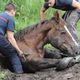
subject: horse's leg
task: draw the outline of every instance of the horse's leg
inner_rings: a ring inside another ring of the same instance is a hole
[[[45,47],[44,52],[44,58],[53,58],[51,59],[55,58],[53,59],[59,59],[64,57],[68,57],[68,55],[66,54],[64,54],[60,51],[56,49],[57,50],[51,49],[46,49]]]
[[[23,65],[23,68],[25,72],[34,72],[38,71],[49,68],[53,68],[57,70],[63,70],[72,66],[76,64],[77,62],[80,63],[80,56],[78,57],[73,58],[75,57],[66,57],[62,59],[47,59],[45,58],[33,60],[29,61],[30,60],[22,61]]]
[[[51,68],[52,67],[53,68],[54,66],[55,68],[57,64],[59,60],[60,59],[48,59],[42,58],[42,59],[30,60],[32,61],[26,60],[27,61],[22,61],[24,70],[26,72],[34,72],[39,71],[43,69]]]

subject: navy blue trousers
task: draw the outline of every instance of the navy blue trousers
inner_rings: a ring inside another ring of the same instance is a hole
[[[20,59],[19,58],[18,54],[16,50],[9,42],[4,36],[0,35],[0,53],[9,59],[10,62],[13,69],[15,73],[23,73],[23,71]]]

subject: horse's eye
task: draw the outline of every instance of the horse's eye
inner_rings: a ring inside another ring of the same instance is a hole
[[[61,34],[66,34],[66,31],[61,31]]]

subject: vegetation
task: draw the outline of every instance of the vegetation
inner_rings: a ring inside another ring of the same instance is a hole
[[[15,4],[17,8],[17,13],[15,18],[16,24],[16,31],[17,31],[29,25],[31,25],[40,21],[40,19],[39,15],[40,9],[44,1],[45,0],[23,0],[25,1],[19,0],[1,0],[0,3],[0,12],[4,10],[4,5],[5,7],[6,3],[11,2],[15,3]],[[48,10],[49,16],[48,14],[49,18],[52,14],[53,16],[53,10],[52,8],[49,12]]]
[[[12,2],[16,5],[17,9],[17,13],[15,18],[16,26],[15,32],[23,28],[29,26],[27,25],[31,25],[39,22],[40,20],[40,14],[39,16],[40,9],[42,5],[44,2],[44,0],[23,0],[25,1],[21,0],[0,0],[0,11],[1,13],[4,9],[4,6],[7,4],[5,3]],[[51,8],[47,11],[47,18],[51,18],[49,17],[53,16],[53,12],[56,10]],[[80,32],[79,23],[77,28],[78,30],[78,37],[80,33],[79,30]]]

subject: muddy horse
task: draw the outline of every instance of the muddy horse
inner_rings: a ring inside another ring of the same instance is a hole
[[[51,67],[56,67],[59,62],[62,59],[48,59],[50,54],[45,53],[44,50],[44,44],[45,46],[48,42],[49,43],[56,48],[60,50],[63,54],[69,56],[70,58],[68,59],[73,61],[73,57],[77,55],[76,54],[80,53],[78,51],[78,44],[71,34],[67,27],[68,27],[64,20],[61,18],[58,12],[56,12],[52,18],[48,20],[43,21],[37,24],[27,27],[22,30],[21,30],[15,34],[15,38],[20,49],[24,52],[26,57],[26,61],[22,60],[23,68],[24,66],[24,71],[26,71],[35,72],[35,71]],[[47,54],[46,58],[44,58],[45,56],[43,55],[46,55]]]

